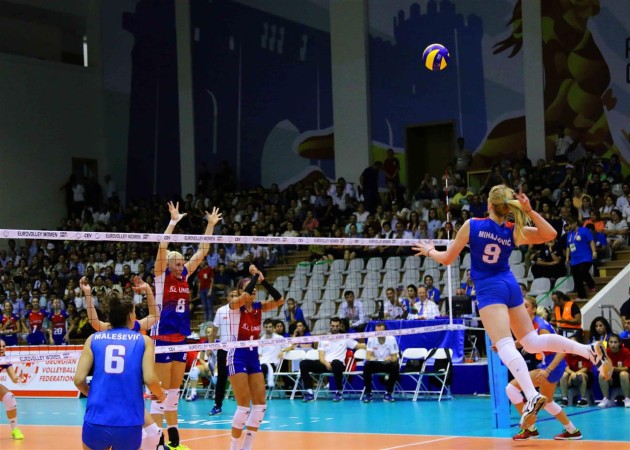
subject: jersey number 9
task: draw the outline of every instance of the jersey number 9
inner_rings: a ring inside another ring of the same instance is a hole
[[[500,245],[494,243],[490,243],[485,246],[482,261],[488,264],[492,264],[496,263],[499,259],[501,251]]]

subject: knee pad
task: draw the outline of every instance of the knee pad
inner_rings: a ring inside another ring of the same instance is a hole
[[[167,389],[167,396],[163,403],[164,407],[164,411],[177,411],[178,407],[179,395],[180,397],[179,389]]]
[[[10,392],[8,392],[3,396],[2,401],[5,407],[6,412],[8,412],[16,409],[17,407],[17,402],[16,402],[14,394]]]
[[[524,398],[520,390],[510,383],[506,386],[506,393],[508,397],[512,404],[516,405],[519,404],[524,403]]]
[[[246,420],[247,422],[250,409],[247,407],[241,406],[237,406],[236,411],[233,417],[232,423],[232,427],[236,429],[242,430],[245,426]]]
[[[252,409],[246,422],[246,426],[252,428],[259,428],[263,420],[265,413],[266,409],[266,405],[264,404],[262,405],[252,405]]]
[[[495,345],[497,349],[497,353],[504,364],[509,367],[510,362],[523,356],[520,353],[516,348],[514,341],[511,337],[507,337],[498,341]]]
[[[542,349],[540,347],[538,340],[539,334],[534,330],[533,330],[520,340],[521,344],[526,351],[531,354],[539,353]]]
[[[150,409],[150,414],[156,414],[163,415],[165,410],[164,409],[164,402],[162,403],[158,403],[158,402],[154,400],[151,402]]]
[[[562,410],[562,408],[556,403],[552,401],[553,402],[548,402],[544,408],[544,409],[554,417],[559,414]]]
[[[191,368],[189,374],[189,379],[195,381],[197,381],[199,378],[200,371],[198,367],[194,366],[196,367]]]

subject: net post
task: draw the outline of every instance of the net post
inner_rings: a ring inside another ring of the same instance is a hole
[[[507,381],[507,368],[500,359],[497,353],[491,350],[492,344],[487,333],[485,335],[487,353],[489,384],[492,403],[493,427],[496,429],[503,429],[510,428],[510,403],[504,391]]]

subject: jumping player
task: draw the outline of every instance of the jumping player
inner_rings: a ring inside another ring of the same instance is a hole
[[[454,240],[445,251],[437,251],[431,241],[422,241],[413,248],[417,256],[427,256],[444,265],[449,265],[455,260],[466,245],[470,243],[471,257],[471,275],[476,287],[479,312],[485,328],[500,357],[519,384],[527,399],[520,422],[522,430],[531,427],[535,422],[537,413],[547,404],[547,398],[537,392],[530,378],[528,369],[521,353],[517,350],[511,333],[513,333],[528,353],[534,354],[546,351],[578,354],[592,361],[607,379],[611,376],[612,366],[601,342],[584,345],[555,334],[538,335],[523,305],[523,297],[518,284],[509,267],[509,256],[516,246],[543,243],[555,238],[557,232],[544,218],[534,211],[527,196],[521,192],[517,194],[511,189],[503,185],[497,185],[490,190],[488,201],[489,218],[467,220],[461,227]],[[514,215],[515,223],[507,222],[508,214]],[[526,226],[531,221],[534,226]]]

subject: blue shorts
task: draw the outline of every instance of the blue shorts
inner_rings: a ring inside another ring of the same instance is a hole
[[[17,346],[18,344],[18,338],[17,334],[9,334],[11,335],[6,335],[2,336],[2,340],[4,340],[7,347],[10,346]]]
[[[253,374],[262,372],[259,358],[257,348],[253,347],[254,348],[232,349],[228,351],[227,361],[228,375],[231,376],[240,373]]]
[[[181,362],[186,363],[187,359],[187,352],[178,352],[176,353],[156,353],[155,358],[155,363],[160,363]],[[158,340],[155,340],[156,347],[169,346],[183,345],[187,342],[184,340],[178,342],[174,342]]]
[[[86,422],[84,422],[82,430],[82,441],[88,447],[93,450],[104,450],[112,447],[112,450],[139,450],[142,440],[142,425],[134,426],[109,426],[97,425]]]
[[[41,332],[37,331],[33,333],[29,333],[27,337],[27,343],[30,345],[44,345],[47,343],[45,335]]]
[[[552,372],[548,375],[547,380],[550,383],[558,383],[562,377],[565,371],[566,367],[566,362],[563,360]],[[539,368],[544,369],[545,367],[546,366],[542,366]]]
[[[475,279],[475,286],[479,311],[486,306],[493,304],[503,304],[510,308],[517,307],[523,303],[523,296],[519,284],[513,276],[503,277],[492,277],[476,281]]]
[[[64,340],[64,336],[66,335],[57,335],[53,334],[53,338],[55,345],[66,345],[66,343]]]

